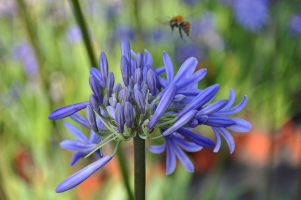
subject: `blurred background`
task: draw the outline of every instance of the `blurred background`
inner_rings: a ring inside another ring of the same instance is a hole
[[[94,56],[89,55],[73,10],[73,4],[67,0],[0,0],[0,199],[59,199],[107,199],[127,199],[127,194],[123,182],[117,157],[77,187],[63,194],[56,194],[55,189],[59,182],[98,158],[92,156],[70,167],[71,152],[61,149],[59,144],[62,140],[74,138],[62,124],[70,119],[52,121],[48,120],[48,115],[56,108],[87,100],[91,92],[88,80],[91,63],[98,63],[98,57],[103,50],[106,54],[109,62],[109,69],[115,73],[116,82],[121,80],[120,65],[120,41],[124,36],[130,41],[131,47],[135,52],[143,52],[145,48],[153,55],[155,68],[163,66],[162,51],[166,51],[170,55],[177,70],[186,59],[192,56],[199,60],[198,69],[207,68],[208,74],[199,84],[200,90],[218,82],[221,86],[215,100],[228,98],[230,87],[236,91],[236,105],[246,94],[248,99],[247,107],[237,115],[249,121],[254,125],[249,133],[232,133],[236,143],[235,153],[230,154],[226,141],[223,139],[221,150],[215,154],[211,148],[189,154],[195,166],[195,173],[188,173],[180,163],[172,175],[165,176],[165,154],[155,155],[146,150],[147,199],[184,199],[201,200],[222,199],[227,200],[280,199],[301,199],[301,47],[301,4],[296,0],[158,0],[80,0],[79,3],[85,20]],[[181,39],[177,29],[172,33],[168,23],[172,17],[182,15],[193,27],[189,38]],[[130,181],[133,189],[133,149],[132,142],[121,145],[129,170]],[[215,140],[212,129],[200,125],[195,131]],[[163,140],[148,141],[146,145],[163,143]],[[89,135],[89,130],[78,126],[85,134]],[[113,150],[109,147],[103,150],[105,154]]]

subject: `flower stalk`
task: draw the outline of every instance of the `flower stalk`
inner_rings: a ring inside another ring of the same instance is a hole
[[[145,140],[141,139],[137,133],[136,137],[134,137],[134,182],[135,200],[144,200],[145,198],[145,153]]]

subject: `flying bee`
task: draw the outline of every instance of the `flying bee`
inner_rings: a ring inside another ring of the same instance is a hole
[[[180,35],[183,40],[182,29],[185,32],[188,37],[189,37],[189,35],[191,31],[191,24],[187,21],[183,18],[185,17],[179,16],[177,16],[173,17],[170,21],[170,26],[172,29],[173,32],[174,28],[178,28],[179,30]]]

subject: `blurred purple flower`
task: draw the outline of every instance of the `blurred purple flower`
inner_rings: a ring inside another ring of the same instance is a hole
[[[115,39],[126,38],[133,40],[134,38],[134,33],[133,28],[127,25],[117,25],[114,30],[114,37]]]
[[[26,73],[27,77],[35,77],[37,74],[38,68],[38,64],[33,47],[28,44],[29,43],[24,42],[20,42],[20,43],[15,44],[12,49],[12,54],[13,58],[20,60],[24,65],[24,72]]]
[[[301,32],[301,15],[293,15],[291,19],[291,20],[288,25],[289,25],[289,27],[292,32],[292,33],[294,36],[300,34]]]
[[[269,11],[268,6],[266,2],[261,0],[238,0],[233,4],[236,19],[243,27],[250,31],[254,32],[258,32],[262,30],[263,26],[267,24],[268,23],[269,15]]]
[[[199,46],[195,44],[186,44],[186,45],[178,47],[175,48],[175,56],[176,60],[178,63],[182,63],[186,60],[191,57],[194,57],[200,60],[202,59],[204,55],[201,50]]]
[[[74,44],[78,43],[82,41],[82,34],[79,26],[77,25],[71,25],[73,26],[69,26],[66,31],[66,35],[69,41]]]
[[[17,14],[18,9],[17,4],[16,6],[15,1],[8,1],[2,0],[4,1],[0,1],[0,15],[4,16],[8,16],[12,17],[16,12]]]
[[[201,2],[201,0],[181,0],[182,2],[188,5],[192,5],[198,2]]]
[[[197,19],[196,21],[196,19],[192,21],[192,31],[191,36],[199,39],[201,44],[212,49],[218,50],[220,51],[224,49],[224,42],[221,36],[218,34],[217,29],[215,15],[213,12],[205,12],[202,16],[201,20]]]

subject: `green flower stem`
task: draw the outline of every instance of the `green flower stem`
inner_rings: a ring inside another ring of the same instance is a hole
[[[92,67],[97,67],[96,59],[95,58],[92,47],[91,41],[89,36],[88,31],[85,20],[84,19],[81,8],[80,9],[80,5],[78,1],[79,0],[71,0],[74,10],[74,14],[78,24],[81,30],[85,46],[90,60],[91,66]]]
[[[135,200],[144,200],[145,198],[145,152],[145,140],[141,139],[137,133],[136,137],[134,137],[134,186],[135,196]]]
[[[122,172],[124,184],[125,184],[128,195],[128,199],[131,200],[135,199],[134,198],[132,191],[129,184],[129,179],[128,170],[124,157],[124,155],[123,155],[121,147],[119,147],[117,151],[117,156],[119,161],[119,165]]]

